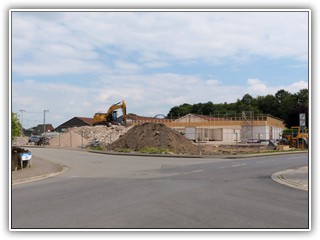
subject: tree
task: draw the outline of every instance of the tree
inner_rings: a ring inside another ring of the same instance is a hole
[[[289,92],[282,89],[283,90],[279,90],[275,95],[275,97],[279,104],[282,104],[285,100],[287,98],[291,96],[291,94]]]
[[[12,112],[11,115],[11,122],[12,126],[11,131],[11,139],[14,140],[14,138],[20,135],[21,124],[20,124],[17,114]]]
[[[308,104],[309,98],[308,93],[308,89],[301,89],[298,93],[292,94],[285,90],[281,89],[274,95],[259,96],[254,99],[249,93],[245,94],[242,98],[233,103],[221,103],[215,104],[210,101],[206,103],[187,104],[187,103],[172,108],[167,116],[183,116],[189,113],[220,116],[225,115],[235,116],[243,111],[251,111],[255,114],[269,114],[284,120],[287,127],[295,126],[299,125],[299,113],[306,113],[307,120],[306,124],[308,127]]]
[[[249,94],[245,94],[241,100],[242,103],[249,106],[252,106],[253,102],[253,97]]]
[[[176,117],[183,116],[191,112],[192,105],[185,103],[179,106],[176,106],[170,109],[169,114],[168,112],[167,117]]]
[[[279,104],[274,96],[269,94],[270,95],[262,96],[258,96],[257,99],[257,105],[260,111],[264,114],[268,114],[278,117],[279,109]]]

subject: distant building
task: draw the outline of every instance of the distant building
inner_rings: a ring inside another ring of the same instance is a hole
[[[68,129],[69,128],[75,127],[88,126],[92,126],[93,124],[93,118],[79,117],[73,117],[73,118],[65,122],[57,127],[56,127],[55,131],[58,132],[62,132]]]
[[[44,124],[41,124],[37,125],[34,129],[33,127],[32,134],[33,135],[40,135],[44,133]],[[45,124],[45,131],[47,132],[51,132],[55,130],[52,125],[53,124]]]
[[[282,132],[285,128],[283,120],[266,114],[258,115],[243,115],[240,117],[215,117],[196,114],[188,114],[186,115],[174,120],[166,119],[162,119],[132,115],[128,116],[133,125],[141,124],[145,122],[154,122],[163,123],[185,135],[188,139],[196,141],[212,141],[228,143],[243,142],[248,142],[267,141],[281,138],[280,137]]]

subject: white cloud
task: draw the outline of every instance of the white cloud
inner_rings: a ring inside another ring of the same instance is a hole
[[[120,72],[121,73],[135,72],[139,71],[140,67],[136,64],[124,61],[116,61],[115,64],[116,71]]]
[[[41,111],[46,108],[50,110],[49,116],[55,127],[74,116],[92,117],[95,112],[107,110],[110,105],[124,99],[128,102],[128,112],[151,116],[159,113],[166,114],[173,106],[185,103],[194,103],[211,101],[215,103],[233,102],[247,93],[253,96],[269,94],[274,94],[282,88],[294,93],[307,86],[307,82],[302,79],[284,85],[279,84],[271,86],[267,79],[252,78],[236,84],[224,83],[217,69],[225,64],[238,62],[252,64],[251,58],[257,56],[271,59],[280,57],[299,60],[292,63],[306,65],[307,47],[307,17],[305,13],[216,13],[177,12],[141,13],[102,13],[68,12],[42,14],[22,12],[13,15],[13,30],[12,39],[13,61],[12,104],[15,111],[22,109]],[[65,83],[45,78],[54,76],[59,79],[57,75],[63,76],[69,83]],[[236,65],[226,70],[231,72],[241,71],[241,65]],[[81,84],[73,74],[84,74]],[[202,65],[192,74],[190,70],[195,64]],[[202,73],[201,66],[208,74]],[[178,72],[177,65],[183,69]],[[40,81],[39,75],[44,81]]]
[[[291,92],[292,93],[298,92],[298,91],[302,89],[306,89],[310,88],[308,86],[308,82],[302,81],[297,81],[299,82],[295,82],[286,87],[287,91]]]
[[[268,94],[273,91],[262,81],[258,79],[248,79],[247,82],[249,86],[248,89],[248,91],[252,92],[256,95],[264,95]]]
[[[106,48],[115,48],[114,55],[106,57],[117,63],[119,69],[137,70],[137,62],[142,61],[145,67],[156,66],[160,63],[168,64],[168,61],[184,61],[201,59],[211,64],[219,63],[226,57],[237,59],[252,55],[260,55],[272,58],[285,57],[300,59],[306,61],[307,53],[308,36],[307,13],[289,12],[266,12],[236,13],[168,12],[122,13],[102,12],[98,13],[80,12],[66,13],[48,13],[44,15],[18,13],[13,15],[13,70],[21,74],[33,75],[44,74],[52,75],[56,72],[52,70],[47,71],[46,65],[58,65],[57,73],[84,72],[96,72],[95,66],[104,67],[108,64],[97,63],[104,59],[100,50]],[[136,63],[125,63],[122,56],[127,54],[133,54],[137,56]],[[68,62],[78,64],[76,69]],[[38,72],[37,68],[46,69]],[[63,65],[68,67],[59,66],[59,62]]]
[[[44,109],[50,109],[48,120],[53,121],[55,127],[75,116],[92,117],[95,112],[106,112],[110,105],[123,100],[127,100],[128,112],[142,115],[153,116],[160,113],[167,114],[171,107],[185,103],[195,104],[194,103],[211,101],[215,103],[234,102],[238,99],[242,98],[244,94],[248,93],[255,97],[259,95],[274,94],[281,89],[294,93],[308,86],[305,81],[298,81],[287,86],[283,85],[268,87],[261,79],[248,79],[246,86],[232,85],[227,85],[216,79],[203,79],[199,77],[190,75],[164,74],[156,74],[152,75],[133,75],[129,78],[125,75],[118,76],[114,75],[109,76],[109,81],[99,81],[99,85],[83,86],[77,86],[64,83],[41,82],[33,80],[28,80],[19,84],[13,83],[13,106],[20,106],[15,111],[21,109],[25,109],[29,111],[41,111]],[[41,117],[38,118],[41,124]]]
[[[205,82],[209,85],[216,85],[220,84],[220,81],[219,80],[211,79],[209,80],[208,80]]]
[[[261,80],[259,79],[248,79],[247,82],[248,85],[247,90],[252,96],[261,96],[269,94],[274,94],[279,90],[283,89],[294,94],[302,89],[308,89],[308,82],[301,80],[288,85],[283,85],[279,84],[278,86],[267,86],[267,84]]]

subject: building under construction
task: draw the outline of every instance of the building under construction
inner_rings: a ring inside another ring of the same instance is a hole
[[[241,115],[231,116],[208,116],[193,114],[188,114],[176,119],[158,118],[144,117],[128,114],[128,120],[134,125],[146,122],[156,122],[163,123],[172,128],[180,132],[187,137],[187,138],[196,142],[213,142],[215,141],[219,143],[233,143],[240,142],[245,143],[260,142],[278,139],[280,139],[282,132],[285,128],[284,121],[270,115],[255,115],[251,112],[242,112]]]

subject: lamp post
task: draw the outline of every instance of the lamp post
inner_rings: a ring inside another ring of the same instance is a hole
[[[45,116],[46,112],[49,112],[49,110],[44,110],[44,132],[43,133],[45,137],[46,128],[45,121]]]

